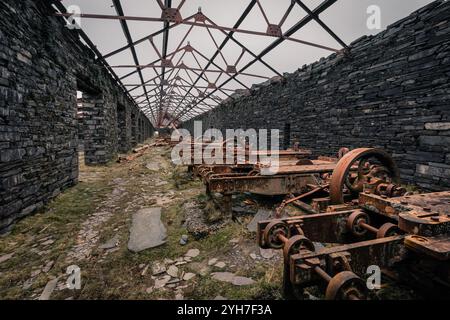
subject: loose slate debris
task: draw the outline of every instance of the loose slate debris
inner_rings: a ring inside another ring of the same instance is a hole
[[[44,273],[48,273],[53,266],[54,265],[54,261],[48,261],[42,270]]]
[[[49,281],[46,285],[40,297],[39,296],[39,300],[49,300],[51,295],[55,289],[59,278],[55,278],[55,279]]]
[[[12,252],[12,253],[4,255],[0,257],[0,263],[6,262],[8,260],[14,255],[14,252]]]
[[[264,249],[260,248],[260,254],[263,258],[268,259],[269,259],[273,258],[275,254],[274,250],[270,249]]]
[[[166,229],[161,220],[161,208],[146,208],[140,210],[132,216],[132,224],[130,230],[130,238],[128,244],[128,249],[134,252],[138,252],[165,244],[167,236]]]
[[[188,281],[195,277],[197,275],[193,273],[186,273],[185,275],[184,273],[183,279],[184,281]]]
[[[170,275],[167,275],[160,279],[156,279],[155,281],[154,288],[157,289],[164,287],[169,281],[170,281],[171,277]]]
[[[167,271],[167,274],[175,278],[178,277],[179,269],[175,266],[173,265],[169,267]]]
[[[270,217],[272,213],[270,210],[263,209],[259,209],[255,216],[247,226],[247,229],[251,232],[256,232],[257,230],[257,224],[259,221],[268,220]]]
[[[233,279],[232,284],[238,286],[242,286],[255,284],[256,283],[253,279],[245,277],[239,276],[235,276]]]
[[[119,243],[119,238],[117,234],[116,236],[115,236],[107,241],[107,242],[99,246],[99,248],[104,250],[111,249],[115,248]]]
[[[225,268],[226,264],[225,262],[217,262],[214,266],[220,269],[221,269]]]
[[[184,217],[186,222],[185,223],[187,231],[192,235],[194,239],[199,240],[206,237],[221,228],[225,223],[224,221],[220,221],[213,223],[208,223],[205,218],[205,214],[200,204],[194,200],[190,202],[186,202],[183,206]]]
[[[160,166],[158,162],[151,162],[146,165],[146,168],[151,171],[156,171],[160,170]]]
[[[201,252],[197,249],[190,249],[185,255],[186,257],[190,257],[192,258],[197,257],[200,253]]]

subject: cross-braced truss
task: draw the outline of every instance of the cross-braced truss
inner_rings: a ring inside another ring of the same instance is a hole
[[[80,13],[80,14],[68,13],[62,3],[55,0],[55,5],[59,11],[56,15],[67,18],[75,16],[87,19],[117,20],[120,24],[127,44],[110,52],[100,53],[81,29],[80,33],[83,39],[93,48],[99,60],[151,121],[155,127],[175,126],[196,116],[215,108],[221,101],[231,96],[238,89],[249,89],[249,84],[270,79],[281,74],[263,59],[267,54],[284,42],[291,42],[335,52],[347,49],[347,45],[318,17],[338,0],[325,0],[314,8],[309,8],[302,0],[280,1],[279,5],[287,6],[279,22],[270,21],[261,0],[248,0],[248,4],[233,26],[218,25],[213,18],[199,8],[197,12],[185,14],[183,10],[186,0],[177,0],[177,5],[171,0],[155,0],[159,6],[161,15],[157,17],[135,16],[126,16],[120,0],[111,0],[116,15]],[[313,20],[337,42],[339,49],[333,48],[294,37],[295,33],[307,25]],[[129,26],[129,22],[154,22],[163,24],[161,29],[138,39],[133,39]],[[258,37],[271,38],[271,43],[257,53],[251,50],[248,45],[237,39],[238,33]],[[259,12],[265,26],[265,30],[252,30],[241,27],[250,13],[255,10]],[[191,42],[190,37],[194,29],[201,29],[205,32],[203,40],[213,47],[213,54],[209,55],[197,44]],[[134,64],[109,65],[107,60],[119,54],[130,53]],[[150,45],[151,56],[157,57],[152,61],[140,61],[136,49],[144,44]],[[173,50],[169,50],[169,40],[172,31],[185,26],[184,34]],[[292,18],[293,10],[296,6],[300,7],[304,14],[298,18],[292,26],[286,27],[287,18]],[[261,64],[266,71],[260,73],[250,72],[251,67],[255,64]],[[131,70],[118,77],[118,70]],[[233,54],[226,50],[230,45],[234,46]],[[162,36],[162,43],[155,41]]]

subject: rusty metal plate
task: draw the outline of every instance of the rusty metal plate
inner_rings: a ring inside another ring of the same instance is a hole
[[[408,196],[389,198],[365,193],[361,193],[359,197],[359,203],[362,208],[388,217],[399,221],[399,228],[405,232],[417,235],[428,236],[433,236],[441,234],[445,234],[450,232],[450,192],[438,192]]]
[[[280,37],[282,36],[282,31],[280,26],[275,24],[269,24],[266,31],[266,34],[271,36]]]
[[[402,202],[411,206],[425,208],[429,208],[429,211],[433,212],[437,212],[442,215],[446,215],[450,214],[450,194],[449,190],[444,192],[438,192],[421,194],[408,196],[404,196],[399,198],[393,198],[392,201],[397,202]]]
[[[450,234],[450,218],[446,215],[441,215],[438,213],[433,213],[415,210],[404,213],[399,213],[399,220],[398,227],[405,232],[415,235],[425,236],[430,237],[445,234]]]
[[[405,246],[410,249],[419,253],[424,254],[436,259],[444,261],[450,259],[450,235],[446,235],[434,237],[425,237],[414,235],[410,235],[405,238]]]
[[[398,201],[393,201],[393,198],[387,198],[372,194],[364,193],[360,193],[359,198],[359,204],[362,208],[375,213],[386,216],[394,220],[398,220],[398,213],[410,210],[412,209],[407,206],[407,203],[403,204],[402,200]]]
[[[237,174],[233,175],[212,175],[207,178],[207,182],[209,189],[213,192],[225,193],[240,192],[248,192],[256,194],[273,196],[276,195],[284,195],[290,193],[298,193],[308,185],[316,183],[313,175],[286,175],[264,176],[245,176]]]
[[[180,23],[182,21],[182,17],[180,11],[176,8],[164,8],[162,11],[161,18],[170,22],[176,23]]]

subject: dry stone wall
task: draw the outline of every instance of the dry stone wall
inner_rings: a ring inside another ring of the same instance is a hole
[[[153,128],[148,120],[116,84],[106,69],[96,62],[93,52],[81,42],[77,31],[66,29],[64,19],[53,16],[54,10],[47,0],[1,0],[0,5],[0,225],[0,230],[6,230],[14,221],[35,211],[66,188],[77,183],[78,171],[78,137],[82,137],[87,164],[102,164],[114,159],[119,151],[127,151],[135,144],[152,135]],[[139,140],[133,140],[131,126],[131,113],[142,123]],[[76,90],[85,91],[86,110],[78,110]],[[125,119],[118,120],[117,107],[120,103],[125,109]],[[83,120],[78,124],[78,112],[83,113]],[[119,133],[119,124],[125,125],[125,131]]]
[[[279,129],[283,133],[287,127],[291,133],[290,144],[298,140],[302,146],[312,149],[316,154],[336,154],[340,147],[381,147],[390,152],[398,163],[404,181],[431,190],[449,189],[450,183],[450,1],[436,1],[391,25],[377,36],[365,36],[352,43],[350,51],[345,54],[334,54],[284,77],[253,86],[250,91],[238,94],[225,101],[217,108],[183,124],[186,129],[193,130],[193,120],[202,121],[204,130],[213,127],[220,129],[251,128]]]

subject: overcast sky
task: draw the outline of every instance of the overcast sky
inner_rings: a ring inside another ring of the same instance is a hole
[[[347,44],[363,35],[375,34],[383,30],[390,24],[408,15],[419,8],[431,2],[431,0],[340,0],[319,17]],[[266,62],[281,73],[294,71],[303,65],[309,64],[333,52],[300,44],[286,40],[282,45],[272,51],[263,58]],[[182,17],[187,17],[195,13],[201,7],[203,13],[220,26],[232,27],[248,4],[249,0],[187,0],[181,10]],[[104,55],[127,44],[118,20],[98,20],[83,18],[81,22],[82,27]],[[314,20],[291,37],[330,47],[340,49],[340,45],[317,24]],[[160,18],[161,12],[156,0],[121,0],[125,15]],[[78,5],[83,13],[117,15],[111,0],[63,0],[64,6]],[[189,41],[193,47],[209,58],[213,55],[216,49],[206,28],[194,27],[184,44]],[[260,0],[270,23],[278,24],[292,0]],[[146,36],[162,28],[163,22],[152,22],[128,21],[133,41]],[[263,36],[236,33],[235,38],[246,45],[253,53],[258,53],[275,39]],[[256,5],[240,27],[242,29],[265,32],[268,26],[259,8]],[[159,58],[148,40],[136,47],[140,64],[147,64]],[[368,30],[366,22],[368,18],[367,9],[370,5],[378,5],[381,10],[381,30]],[[175,27],[170,33],[168,52],[174,51],[189,28],[186,24]],[[227,64],[234,64],[243,50],[230,41],[223,53]],[[296,5],[282,27],[282,31],[286,31],[306,14],[300,7]],[[134,64],[129,49],[108,59],[110,65],[125,65]],[[258,62],[245,72],[272,77],[274,73]],[[247,85],[264,81],[264,79],[246,76],[237,77]],[[189,67],[199,68],[193,57],[186,55],[182,61]],[[225,37],[219,30],[210,29],[219,46]],[[141,83],[136,73],[123,81],[127,84],[136,84]],[[156,73],[149,67],[143,71],[145,80],[150,80]],[[252,59],[251,54],[245,53],[239,63],[238,69]],[[318,0],[303,0],[311,10],[322,2]],[[162,34],[153,38],[156,45],[160,51],[162,47]],[[115,69],[119,75],[125,75],[134,69],[122,69]],[[216,82],[217,73],[207,73],[210,82]],[[214,61],[223,68],[226,64],[224,60],[220,56]],[[240,85],[233,81],[226,87],[231,89],[240,88]],[[189,82],[189,77],[183,70],[179,74]],[[142,95],[142,89],[133,91],[133,95]],[[222,75],[217,84],[227,79],[227,75]],[[200,66],[206,65],[206,60],[199,58]],[[181,0],[174,0],[172,6],[178,6]],[[175,56],[174,63],[178,61],[181,54]],[[200,81],[199,85],[206,85],[206,81]],[[195,75],[191,73],[191,77],[195,80]]]

